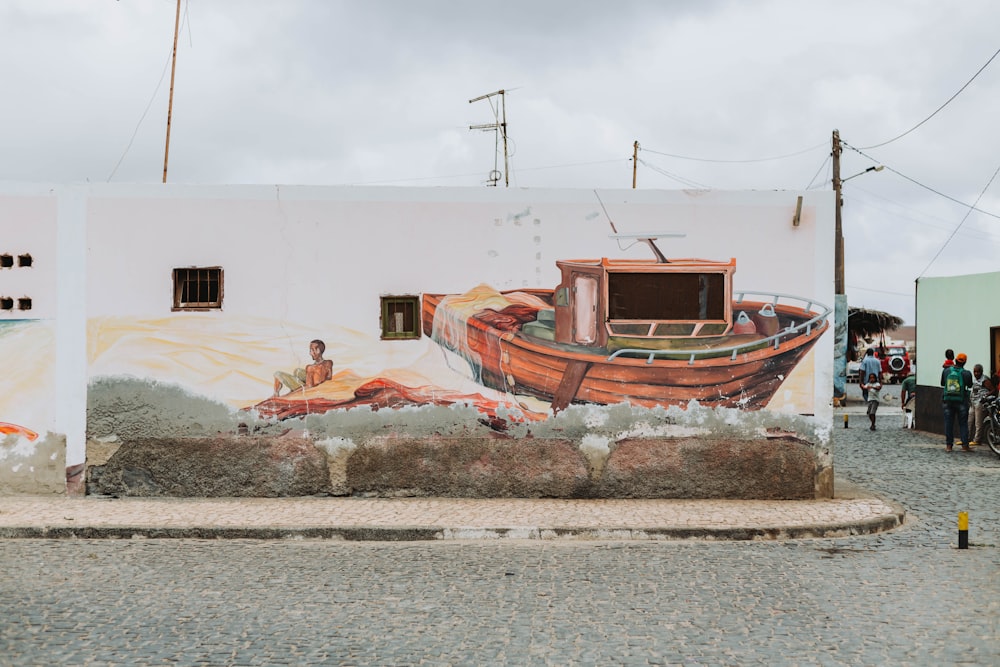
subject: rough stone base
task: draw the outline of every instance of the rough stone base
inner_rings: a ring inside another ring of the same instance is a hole
[[[104,465],[89,467],[88,472],[87,491],[91,494],[120,496],[225,497],[272,497],[313,495],[328,493],[329,479],[326,456],[310,440],[293,437],[269,438],[222,436],[217,438],[167,439],[148,439],[122,443]]]
[[[527,438],[518,440],[475,437],[376,438],[359,448],[347,459],[347,481],[356,493],[386,496],[403,495],[488,498],[503,497],[546,497],[569,498],[586,496],[589,489],[589,473],[585,457],[571,441]]]
[[[486,498],[517,497],[550,498],[807,499],[832,497],[833,477],[827,454],[806,441],[790,435],[755,438],[697,437],[630,438],[611,444],[601,461],[586,455],[578,444],[569,439],[492,437],[479,435],[410,437],[378,436],[356,446],[321,446],[304,437],[256,437],[222,436],[212,439],[154,439],[124,442],[101,464],[88,467],[88,494],[123,496],[236,497],[300,496],[321,494],[387,497],[414,496]]]
[[[813,449],[808,443],[793,437],[762,439],[722,439],[688,438],[656,439],[624,439],[612,449],[600,479],[596,482],[594,496],[603,498],[766,499],[812,499],[818,496],[817,463]]]

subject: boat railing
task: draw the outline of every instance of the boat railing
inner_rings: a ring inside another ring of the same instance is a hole
[[[785,328],[770,336],[727,347],[708,348],[700,350],[682,350],[674,349],[654,350],[634,348],[626,348],[618,349],[608,357],[608,362],[620,356],[647,356],[646,364],[651,364],[659,357],[667,357],[676,358],[686,356],[689,365],[693,365],[697,359],[729,355],[734,361],[737,355],[766,347],[779,350],[783,342],[801,334],[810,335],[814,327],[822,326],[831,313],[833,309],[814,300],[787,294],[767,292],[742,291],[734,292],[733,301],[737,307],[746,300],[751,300],[756,304],[769,303],[773,306],[793,306],[801,309],[804,319],[801,323],[792,322]],[[754,299],[747,299],[748,295]]]

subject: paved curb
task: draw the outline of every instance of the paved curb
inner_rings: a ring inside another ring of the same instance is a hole
[[[155,527],[18,527],[0,528],[0,538],[29,539],[236,539],[277,540],[311,539],[349,541],[391,541],[490,540],[509,539],[532,540],[638,540],[770,541],[811,538],[831,538],[873,534],[894,529],[904,524],[905,512],[896,513],[853,523],[788,527],[689,528],[685,527],[634,528],[512,527],[467,528],[413,527],[351,527],[277,528],[257,527],[235,528],[198,526],[169,528]]]
[[[51,519],[0,526],[0,538],[55,539],[222,539],[372,541],[432,541],[449,540],[488,541],[501,539],[567,541],[573,540],[688,541],[769,541],[811,538],[830,538],[872,534],[895,529],[904,523],[905,511],[899,504],[880,499],[854,486],[847,486],[843,497],[837,499],[844,502],[877,500],[877,510],[857,519],[822,522],[789,522],[784,526],[761,519],[756,526],[740,523],[738,506],[731,505],[733,518],[728,526],[699,525],[691,509],[677,511],[683,520],[676,525],[631,525],[625,516],[616,521],[606,517],[601,525],[560,525],[540,526],[518,525],[492,525],[487,521],[474,525],[409,525],[403,522],[386,525],[311,525],[302,521],[295,525],[263,525],[247,521],[245,525],[200,525],[195,521],[180,525],[145,525],[95,521],[87,526],[85,514],[81,523],[73,525],[52,525]],[[798,506],[808,509],[822,506],[822,501]],[[190,498],[176,503],[192,504]],[[38,503],[45,508],[45,500]]]

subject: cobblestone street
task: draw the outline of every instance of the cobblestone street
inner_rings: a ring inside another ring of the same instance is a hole
[[[126,540],[0,539],[0,665],[168,664],[605,665],[875,665],[1000,664],[1000,460],[984,446],[969,453],[945,453],[942,437],[904,429],[897,404],[880,409],[878,430],[869,432],[864,414],[850,407],[850,428],[844,429],[840,409],[834,419],[836,474],[906,507],[906,525],[891,532],[848,538],[753,542],[687,541],[601,542],[518,540],[385,543],[381,542],[136,539]],[[957,513],[968,511],[970,549],[957,550]]]

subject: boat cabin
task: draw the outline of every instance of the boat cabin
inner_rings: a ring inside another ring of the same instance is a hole
[[[725,262],[697,259],[675,259],[665,263],[654,260],[572,260],[556,261],[563,277],[554,294],[555,316],[555,340],[560,343],[607,348],[653,348],[667,346],[676,339],[692,340],[727,335],[733,327],[732,280],[735,269],[735,258]]]

